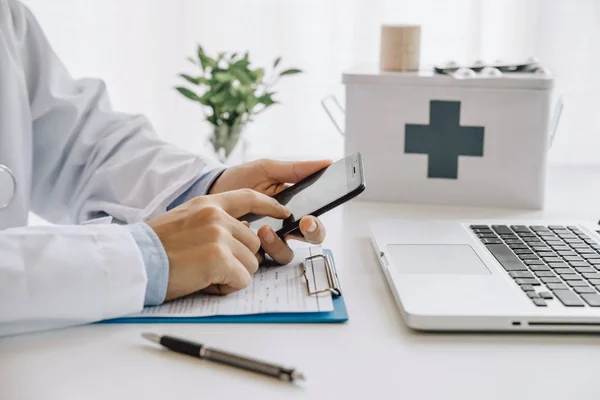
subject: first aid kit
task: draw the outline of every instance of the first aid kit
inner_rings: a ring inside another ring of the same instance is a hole
[[[520,63],[486,65],[482,63],[460,66],[453,62],[427,71],[383,71],[376,68],[359,67],[344,73],[345,97],[344,116],[345,154],[361,152],[365,164],[367,188],[360,199],[372,201],[539,209],[544,207],[548,152],[559,117],[562,104],[554,89],[554,76],[535,59]]]

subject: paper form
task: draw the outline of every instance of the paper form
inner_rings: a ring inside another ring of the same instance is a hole
[[[310,256],[322,253],[321,247],[315,247],[295,249],[295,258],[290,264],[284,266],[260,267],[253,277],[252,283],[244,290],[223,296],[202,294],[195,294],[157,306],[144,308],[142,312],[130,316],[135,317],[153,316],[158,317],[197,317],[223,315],[239,315],[265,313],[314,312],[333,311],[333,306],[331,293],[324,293],[316,295],[309,295],[303,272],[304,259]],[[328,286],[326,271],[322,261],[306,263],[307,277],[311,280],[310,285],[311,290],[324,288]]]

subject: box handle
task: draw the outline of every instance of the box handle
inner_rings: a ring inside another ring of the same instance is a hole
[[[341,136],[345,136],[344,122],[345,118],[345,111],[336,97],[332,93],[321,100],[321,104],[330,119]],[[335,108],[331,107],[331,103],[335,104]],[[336,117],[336,113],[337,115],[337,120]]]
[[[550,136],[549,147],[552,147],[553,142],[557,132],[557,130],[562,113],[564,106],[563,99],[562,101],[562,96],[559,96],[554,107],[551,118],[550,127]]]

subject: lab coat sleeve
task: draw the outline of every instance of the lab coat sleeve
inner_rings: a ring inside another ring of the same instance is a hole
[[[198,180],[188,189],[177,198],[168,206],[167,210],[174,208],[196,197],[204,195],[208,193],[214,183],[220,176],[225,170],[224,168],[217,168],[205,174]]]
[[[32,203],[32,210],[51,221],[63,224],[40,227],[20,227],[0,230],[0,336],[82,324],[118,317],[142,310],[148,279],[141,251],[128,227],[116,224],[73,225],[105,214],[127,223],[139,222],[164,211],[169,204],[212,168],[201,159],[158,140],[144,118],[117,113],[111,110],[103,83],[92,80],[74,81],[51,50],[35,20],[22,4],[13,0],[0,0],[1,11],[9,10],[10,18],[2,21],[13,25],[4,44],[22,70],[29,98],[33,132]]]
[[[0,336],[79,325],[138,312],[142,309],[147,279],[141,254],[126,226],[111,224],[78,226],[50,226],[13,228],[0,231]]]
[[[125,223],[144,221],[166,211],[167,207],[205,174],[220,166],[216,163],[208,163],[200,157],[159,140],[145,117],[116,112],[112,110],[104,83],[94,79],[74,80],[54,53],[34,17],[23,5],[15,3],[15,35],[20,51],[20,58],[27,83],[33,123],[33,137],[32,210],[48,220],[57,223],[77,223],[107,215]],[[113,60],[118,63],[127,60]]]

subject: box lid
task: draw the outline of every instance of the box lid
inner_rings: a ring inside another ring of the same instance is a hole
[[[441,86],[508,89],[523,89],[546,90],[551,89],[554,84],[554,78],[552,74],[521,73],[506,73],[499,76],[480,76],[465,78],[458,78],[448,75],[435,73],[432,68],[413,72],[396,72],[380,71],[377,65],[361,65],[353,68],[343,73],[343,84],[391,85],[412,86]]]

